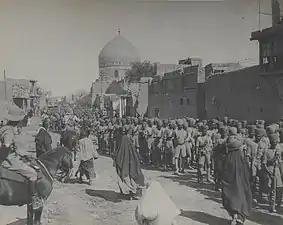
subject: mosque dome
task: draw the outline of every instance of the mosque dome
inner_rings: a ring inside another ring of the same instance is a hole
[[[140,61],[139,55],[138,52],[132,43],[127,40],[127,39],[120,35],[120,31],[119,31],[117,36],[116,36],[107,44],[106,44],[102,50],[99,55],[99,65],[100,67],[111,66],[128,66],[132,63],[130,62]]]

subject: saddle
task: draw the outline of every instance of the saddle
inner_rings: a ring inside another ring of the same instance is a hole
[[[11,171],[7,169],[0,166],[0,180],[14,181],[16,182],[23,183],[27,183],[28,181],[28,179],[13,171]],[[42,174],[43,173],[40,173],[42,169],[41,165],[36,161],[38,160],[30,156],[22,156],[23,161],[29,166],[36,170],[36,171],[39,175],[38,180],[41,178]]]

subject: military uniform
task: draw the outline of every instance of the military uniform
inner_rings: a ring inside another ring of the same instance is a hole
[[[164,152],[163,157],[163,163],[165,166],[165,170],[168,164],[172,165],[174,161],[173,156],[174,150],[173,139],[173,135],[174,135],[173,131],[170,127],[170,124],[169,127],[164,128],[162,136],[163,140],[163,145]]]
[[[280,166],[279,166],[282,161],[281,157],[281,153],[278,149],[276,145],[272,144],[270,148],[269,148],[264,152],[263,157],[262,163],[265,168],[264,172],[266,177],[268,181],[266,189],[267,188],[269,195],[270,207],[270,211],[275,211],[275,207],[276,193],[280,193],[281,196],[277,196],[280,200],[281,202],[282,198],[282,192],[278,192],[276,191],[280,188],[281,190],[283,186],[282,181],[280,169]],[[270,138],[274,140],[270,140],[273,142],[278,136],[274,135]]]
[[[154,146],[154,141],[153,132],[152,121],[149,121],[148,126],[147,125],[145,132],[146,130],[146,138],[148,150],[147,156],[148,154],[149,163],[152,163],[152,153]]]
[[[140,125],[139,125],[137,120],[135,120],[135,123],[132,130],[133,142],[134,146],[137,150],[138,152],[140,147],[139,143],[139,139]]]
[[[249,137],[250,138],[246,138],[245,143],[245,158],[249,167],[250,172],[251,188],[252,194],[254,199],[255,199],[256,187],[256,182],[257,170],[256,159],[258,147],[258,146],[257,142],[256,144],[253,138]]]
[[[8,121],[7,125],[2,127],[0,130],[0,142],[1,140],[0,155],[1,155],[0,162],[2,167],[15,172],[29,180],[29,189],[32,195],[32,204],[34,209],[38,209],[38,208],[42,207],[42,200],[38,197],[36,189],[36,182],[38,178],[37,172],[23,161],[21,156],[16,152],[15,139],[15,134],[14,130],[16,127],[9,125],[11,121],[16,122],[20,122],[24,118],[23,111],[19,109],[12,105],[8,110],[8,114],[5,119],[9,120]]]
[[[187,157],[187,161],[189,169],[192,169],[190,165],[191,165],[192,159],[191,161],[192,157],[192,150],[194,146],[194,138],[192,137],[193,131],[194,130],[190,127],[188,127],[188,123],[186,121],[184,124],[184,130],[185,130],[187,134],[187,139],[186,137],[185,142]]]
[[[266,150],[270,147],[270,143],[268,138],[266,138],[266,131],[262,128],[257,128],[256,131],[256,142],[258,145],[256,157],[255,162],[257,170],[257,174],[259,178],[259,197],[261,200],[263,196],[261,195],[265,192],[264,187],[266,187],[267,186],[265,177],[264,172],[262,169],[262,164],[263,156]]]
[[[175,151],[174,155],[176,159],[177,158],[182,157],[182,158],[186,157],[187,153],[185,143],[185,141],[187,137],[187,133],[182,127],[181,129],[177,129],[175,132]]]
[[[211,168],[211,157],[213,144],[211,139],[210,136],[207,135],[207,130],[206,126],[201,127],[202,135],[197,138],[196,145],[198,155],[199,173],[198,175],[200,179],[201,182],[204,171],[204,167],[206,164],[207,170],[207,181],[213,183],[210,176]]]
[[[15,135],[13,127],[9,126],[3,126],[0,130],[0,135],[2,147],[1,145],[1,151],[9,151],[7,156],[3,162],[2,162],[1,166],[11,171],[13,171],[25,177],[30,180],[35,181],[37,180],[37,172],[22,161],[21,156],[13,149],[9,150],[7,149],[15,145]]]
[[[221,171],[223,166],[224,158],[226,154],[226,143],[228,131],[228,128],[224,127],[221,127],[219,131],[221,136],[218,138],[217,139],[215,144],[213,148],[213,158],[215,167],[214,170],[214,179],[216,184],[215,187],[216,190],[219,190],[221,179]]]
[[[154,148],[153,146],[153,160],[154,164],[158,167],[161,166],[161,161],[162,143],[162,125],[161,121],[157,121],[157,123],[156,127],[153,128]]]

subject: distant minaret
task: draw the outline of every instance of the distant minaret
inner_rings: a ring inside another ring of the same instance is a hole
[[[277,24],[279,21],[280,23],[280,0],[273,0],[271,1],[272,15],[272,24],[273,26]]]
[[[120,28],[118,28],[118,34],[120,37]]]

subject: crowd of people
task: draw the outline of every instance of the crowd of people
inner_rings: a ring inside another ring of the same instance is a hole
[[[207,182],[213,185],[217,191],[222,191],[222,198],[224,207],[232,217],[235,224],[243,224],[246,217],[250,215],[252,204],[255,204],[268,201],[270,206],[270,212],[274,212],[281,207],[283,192],[282,178],[283,172],[283,120],[276,123],[267,124],[262,119],[250,124],[245,121],[240,121],[228,118],[207,120],[201,120],[190,118],[168,119],[127,117],[123,118],[109,118],[98,111],[80,108],[79,112],[74,113],[66,119],[67,113],[62,119],[62,127],[71,127],[78,132],[79,128],[87,132],[84,137],[89,136],[101,154],[106,154],[113,157],[117,172],[120,179],[119,186],[122,194],[133,197],[136,193],[139,185],[144,185],[144,179],[140,169],[142,165],[154,167],[166,171],[172,170],[176,176],[180,176],[188,171],[197,171],[198,183]],[[132,167],[125,166],[125,158]],[[49,124],[54,124],[56,120],[50,120]]]

